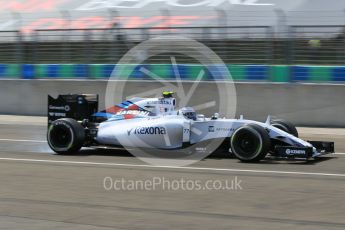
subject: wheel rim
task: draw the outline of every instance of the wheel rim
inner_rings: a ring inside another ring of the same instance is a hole
[[[249,160],[254,158],[260,153],[262,146],[262,141],[259,135],[255,130],[241,129],[234,133],[234,134],[231,139],[231,145],[234,152],[239,158],[243,159],[247,159]]]
[[[65,126],[61,125],[56,125],[58,126],[54,126],[49,133],[49,139],[50,143],[54,148],[59,149],[63,148],[67,148],[71,145],[72,139],[72,134],[69,128]]]
[[[251,153],[255,153],[257,151],[257,147],[259,143],[259,141],[251,134],[243,134],[240,141],[239,147],[242,151]]]

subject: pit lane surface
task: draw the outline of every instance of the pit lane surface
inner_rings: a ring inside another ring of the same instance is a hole
[[[176,229],[340,229],[345,229],[345,203],[344,199],[345,181],[345,137],[345,129],[298,128],[302,138],[310,140],[335,140],[337,154],[325,157],[318,161],[308,163],[300,162],[280,162],[268,160],[258,164],[244,164],[223,155],[214,155],[195,164],[184,168],[168,167],[154,167],[148,166],[125,151],[119,150],[87,150],[75,156],[61,156],[51,153],[45,141],[46,126],[44,118],[0,116],[0,229]],[[148,190],[125,190],[105,189],[103,183],[105,177],[139,181],[151,180],[155,177],[164,178],[170,181],[183,179],[194,181],[218,180],[222,181],[241,180],[241,189],[234,190],[209,190],[164,189],[160,187]]]

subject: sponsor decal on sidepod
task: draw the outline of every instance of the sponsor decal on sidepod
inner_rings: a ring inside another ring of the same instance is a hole
[[[166,134],[166,130],[165,127],[138,127],[136,128],[132,128],[134,129],[127,130],[128,136],[132,134],[131,133],[135,134],[148,135],[157,135]]]

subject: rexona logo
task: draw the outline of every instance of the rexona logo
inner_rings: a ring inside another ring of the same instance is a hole
[[[128,136],[132,134],[147,135],[162,135],[166,134],[166,130],[165,127],[136,127],[138,128],[134,128],[127,131],[128,135]]]
[[[299,154],[306,154],[306,151],[304,150],[290,149],[286,149],[285,153],[288,155]]]

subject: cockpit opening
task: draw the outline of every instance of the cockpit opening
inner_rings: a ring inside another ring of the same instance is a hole
[[[185,108],[181,108],[178,113],[178,114],[182,114],[185,118],[193,120],[196,120],[197,119],[197,115],[194,109],[190,107],[183,107]]]

